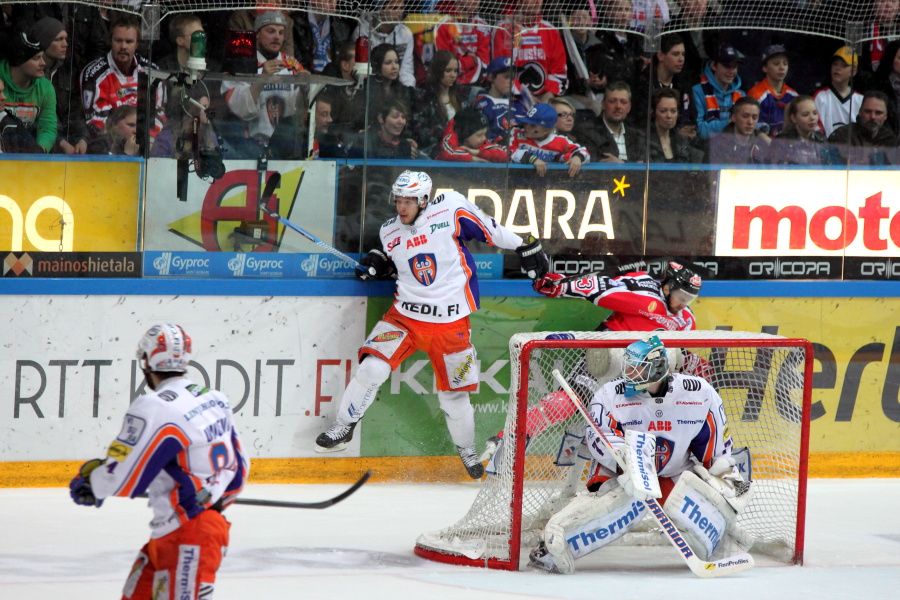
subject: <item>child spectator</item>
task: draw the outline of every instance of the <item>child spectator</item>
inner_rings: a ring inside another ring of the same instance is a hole
[[[491,61],[487,68],[489,89],[487,93],[479,95],[472,105],[483,112],[488,122],[488,139],[504,146],[509,137],[510,130],[517,124],[518,117],[525,114],[526,110],[519,99],[510,99],[511,89],[515,71],[509,57],[498,57]]]
[[[382,44],[391,44],[398,54],[400,67],[399,76],[400,83],[406,86],[415,87],[414,63],[413,50],[414,43],[412,31],[405,25],[401,23],[405,8],[404,0],[386,0],[372,23],[362,20],[351,38],[355,39],[361,36],[368,37],[370,47],[374,48]]]
[[[488,162],[505,163],[507,159],[507,150],[503,147],[487,140],[488,123],[483,113],[475,108],[470,107],[461,110],[449,124],[440,145],[436,160],[467,162]]]
[[[539,177],[545,177],[548,162],[559,162],[569,165],[568,173],[570,177],[575,177],[583,164],[587,164],[591,156],[585,148],[573,143],[565,137],[554,133],[554,128],[558,118],[556,111],[549,104],[537,103],[520,119],[522,129],[517,129],[510,150],[512,162],[534,165]]]
[[[814,95],[814,99],[820,119],[820,128],[827,138],[839,127],[855,122],[862,102],[862,94],[853,90],[852,85],[852,78],[856,75],[858,67],[858,57],[849,46],[843,46],[834,53],[831,64],[831,81],[830,85],[817,91]]]
[[[784,124],[785,110],[788,103],[798,96],[798,92],[785,83],[789,65],[788,56],[784,45],[771,45],[765,49],[762,60],[762,69],[766,77],[749,90],[748,95],[758,100],[760,104],[760,124],[768,125],[768,134],[773,137],[779,134]]]
[[[764,133],[757,131],[760,112],[759,102],[755,98],[747,97],[741,97],[734,104],[730,118],[730,123],[719,133],[713,135],[710,142],[710,162],[718,164],[760,164],[764,162],[771,139]]]
[[[717,50],[715,57],[710,59],[706,66],[700,83],[692,87],[692,101],[697,110],[697,127],[698,137],[703,140],[708,140],[712,134],[721,132],[730,122],[732,108],[738,99],[745,95],[741,88],[741,80],[737,73],[739,66],[743,61],[743,57],[732,45],[722,43]]]
[[[449,50],[438,50],[429,65],[429,74],[426,84],[419,94],[415,105],[416,111],[412,129],[423,153],[432,157],[436,152],[449,122],[463,106],[458,83],[459,61]]]
[[[598,133],[592,119],[586,122],[582,119],[586,115],[590,118],[591,113],[584,109],[580,113],[568,97],[552,98],[549,103],[557,113],[557,121],[555,127],[557,134],[564,136],[574,143],[585,147],[593,158],[601,156],[601,148],[603,144],[603,139]]]
[[[773,141],[770,149],[769,162],[773,164],[812,165],[830,164],[831,161],[827,152],[826,139],[819,130],[819,118],[815,103],[812,97],[805,95],[799,95],[790,102],[785,109],[784,126],[781,132]]]
[[[459,83],[465,85],[479,82],[485,77],[485,70],[490,60],[491,48],[491,36],[487,22],[477,15],[480,5],[480,0],[455,0],[453,14],[445,17],[438,22],[434,29],[436,50],[448,50],[459,60]]]
[[[57,123],[56,93],[50,81],[44,78],[45,62],[43,52],[38,41],[30,38],[24,31],[14,36],[7,53],[8,59],[0,61],[0,79],[5,83],[6,110],[18,118],[45,152],[50,152],[56,143]]]
[[[510,56],[517,69],[518,78],[515,85],[516,89],[523,86],[539,101],[544,102],[552,96],[562,95],[567,87],[566,56],[562,39],[557,29],[542,17],[542,0],[519,0],[516,6],[516,12],[495,30],[492,45],[493,57]]]

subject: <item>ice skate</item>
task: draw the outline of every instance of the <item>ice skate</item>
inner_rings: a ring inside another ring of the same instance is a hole
[[[316,440],[315,450],[320,453],[335,452],[342,450],[347,446],[352,439],[353,430],[358,423],[344,424],[338,419],[331,428],[318,436]]]
[[[472,446],[465,448],[457,446],[457,450],[470,477],[474,479],[480,479],[484,474],[484,468],[480,461],[479,457]]]

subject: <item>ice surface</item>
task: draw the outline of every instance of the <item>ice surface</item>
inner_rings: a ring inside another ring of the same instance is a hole
[[[756,568],[736,575],[709,580],[695,578],[670,547],[604,549],[578,561],[576,575],[560,576],[529,572],[505,572],[438,564],[413,555],[414,540],[421,533],[450,525],[466,511],[477,491],[477,484],[398,484],[370,482],[344,502],[325,510],[309,510],[232,506],[225,514],[233,524],[230,550],[219,573],[214,600],[269,600],[294,598],[425,599],[536,598],[610,600],[644,599],[739,600],[900,599],[900,522],[895,511],[900,492],[900,479],[817,480],[809,482],[806,559],[804,567],[789,566],[758,556]],[[33,600],[86,600],[117,599],[136,552],[147,539],[150,514],[144,500],[108,499],[100,509],[75,506],[63,488],[0,489],[0,599]],[[249,485],[244,497],[313,502],[337,495],[348,485]]]

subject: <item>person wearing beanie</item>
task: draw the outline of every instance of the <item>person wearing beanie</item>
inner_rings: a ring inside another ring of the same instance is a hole
[[[12,40],[8,48],[8,59],[0,61],[0,78],[5,84],[6,110],[23,122],[27,130],[37,141],[44,152],[50,152],[55,143],[57,131],[56,94],[51,83],[43,77],[46,64],[41,46],[35,39],[30,38],[26,32],[19,32]]]
[[[548,162],[559,162],[569,165],[568,173],[570,177],[576,176],[582,164],[590,162],[590,154],[584,147],[574,143],[564,136],[556,134],[554,130],[558,117],[555,109],[550,104],[538,103],[532,106],[525,115],[518,119],[522,128],[515,130],[512,144],[510,148],[511,162],[534,165],[539,177],[546,175]]]
[[[229,140],[242,157],[257,158],[261,147],[269,151],[269,142],[279,127],[296,128],[293,120],[297,107],[302,101],[302,91],[300,85],[278,84],[269,82],[251,83],[224,81],[221,88],[229,110],[244,123],[242,139],[232,136]],[[305,71],[297,60],[282,50],[289,21],[281,11],[264,11],[257,15],[254,22],[257,34],[257,57],[259,74],[284,76],[297,75]]]
[[[77,85],[77,77],[73,76],[73,62],[67,32],[62,23],[58,19],[51,17],[43,17],[29,28],[28,34],[31,39],[37,40],[44,53],[45,66],[43,78],[51,82],[56,95],[58,130],[54,151],[69,154],[86,154],[89,135],[84,119],[82,102]]]
[[[242,31],[258,31],[255,25],[255,20],[257,16],[264,12],[271,11],[273,6],[278,6],[284,3],[280,0],[266,0],[257,3],[258,6],[264,6],[268,8],[246,9],[236,10],[232,12],[227,22],[227,27],[229,30]],[[294,49],[294,41],[292,35],[286,35],[282,47],[282,51],[286,54],[292,56],[296,56]]]
[[[477,108],[470,107],[461,110],[449,124],[441,141],[436,159],[440,160],[464,162],[491,162],[502,163],[507,161],[507,149],[487,140],[488,121],[485,115]]]

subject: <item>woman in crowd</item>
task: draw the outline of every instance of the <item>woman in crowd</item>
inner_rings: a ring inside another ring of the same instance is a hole
[[[826,138],[818,129],[819,117],[815,102],[812,97],[805,95],[800,95],[789,103],[785,108],[784,126],[782,132],[772,141],[768,163],[777,164],[815,165],[832,164],[827,151]]]
[[[681,96],[679,91],[671,88],[661,88],[653,91],[650,101],[650,112],[651,123],[648,138],[649,161],[659,163],[678,163],[699,162],[702,158],[699,151],[692,147],[689,140],[679,133],[676,128],[679,121]]]
[[[572,102],[564,97],[555,97],[548,102],[557,113],[557,120],[555,128],[557,134],[564,136],[570,141],[586,148],[591,156],[601,156],[600,148],[602,144],[602,140],[594,127],[589,123],[582,122]]]
[[[405,104],[396,99],[390,99],[380,106],[375,120],[368,129],[367,157],[372,158],[405,159],[414,159],[418,157],[418,145],[414,140],[408,137],[406,129],[409,118],[409,110]]]
[[[123,105],[111,110],[104,125],[104,133],[88,143],[87,154],[125,155],[138,156],[140,152],[140,147],[136,140],[137,126],[137,109],[133,106]]]
[[[415,104],[416,112],[412,129],[423,153],[432,157],[438,152],[438,146],[449,123],[464,106],[458,83],[459,69],[459,60],[448,50],[438,50],[429,65],[429,75],[424,87]]]
[[[367,78],[368,94],[357,94],[355,103],[354,112],[359,130],[364,128],[363,120],[368,110],[369,126],[373,125],[380,110],[391,100],[396,100],[408,107],[412,105],[412,89],[400,83],[400,57],[395,47],[390,44],[380,44],[373,49],[370,56],[370,63],[372,74]],[[368,101],[368,109],[364,108]]]

